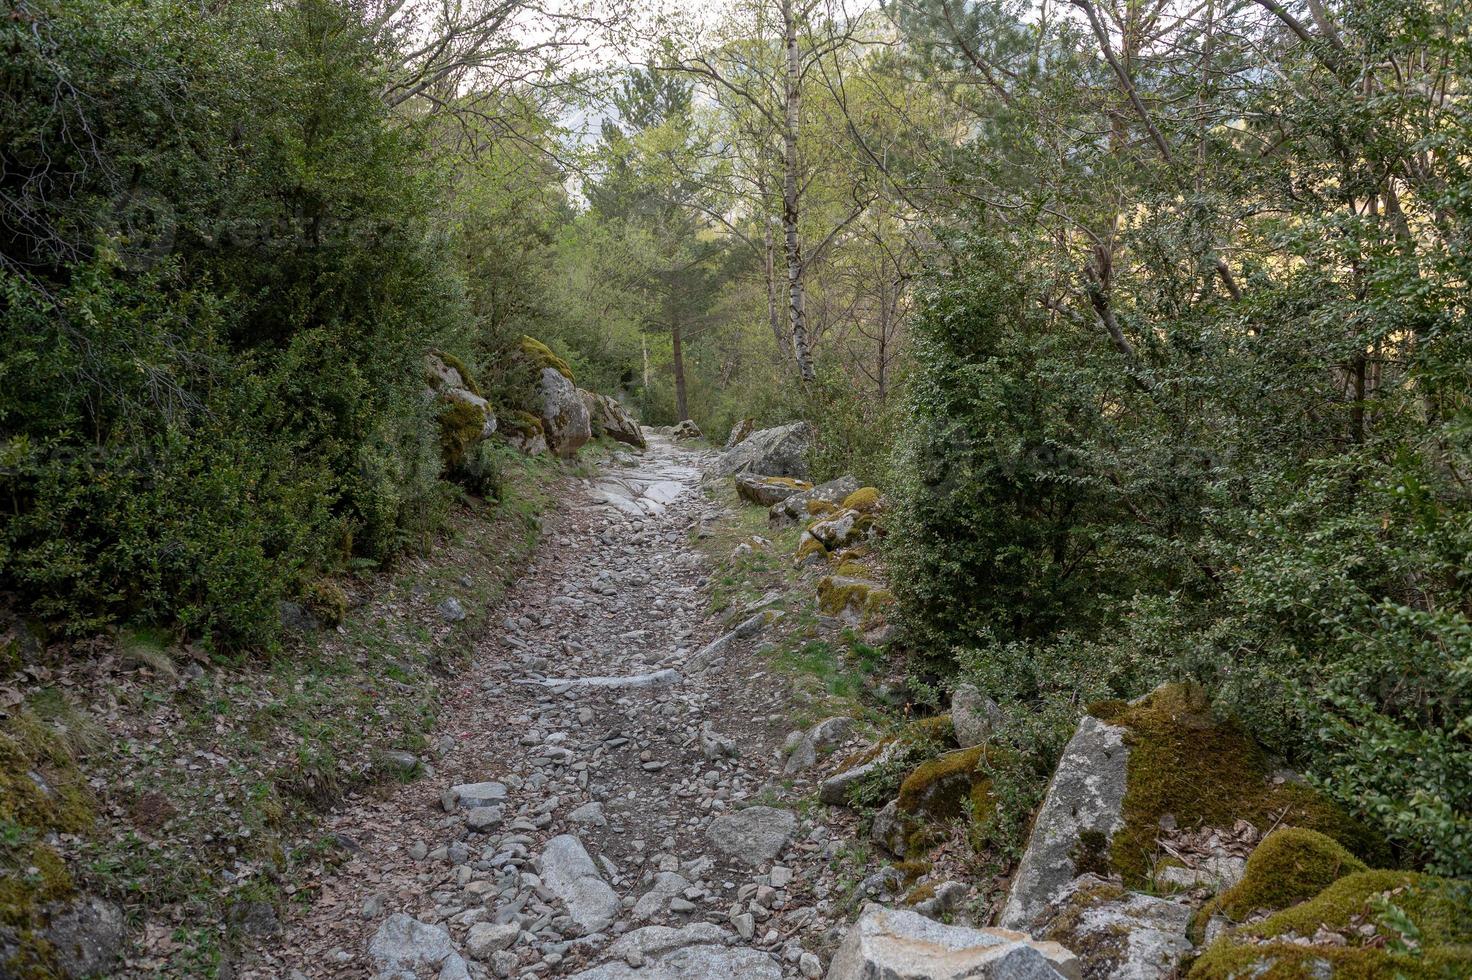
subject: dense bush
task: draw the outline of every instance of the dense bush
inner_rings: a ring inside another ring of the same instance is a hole
[[[78,633],[121,620],[168,623],[227,644],[266,644],[277,632],[276,599],[353,558],[383,562],[424,534],[443,498],[434,426],[419,395],[421,355],[464,323],[463,300],[428,224],[435,190],[413,131],[390,119],[380,99],[379,49],[347,8],[320,0],[287,5],[77,4],[24,0],[0,26],[5,55],[0,116],[5,226],[0,282],[0,575],[30,608]]]
[[[1038,715],[1019,720],[1042,777],[1085,702],[1105,696],[1134,696],[1165,679],[1192,678],[1207,682],[1265,743],[1317,777],[1342,801],[1376,823],[1414,859],[1444,872],[1466,873],[1472,826],[1472,749],[1465,731],[1472,665],[1472,513],[1464,481],[1472,462],[1466,435],[1469,378],[1440,367],[1467,354],[1468,325],[1458,320],[1428,333],[1404,375],[1387,376],[1373,401],[1374,429],[1357,437],[1352,414],[1338,409],[1337,374],[1344,343],[1287,282],[1251,300],[1257,316],[1275,325],[1271,340],[1241,332],[1236,308],[1160,323],[1169,343],[1153,353],[1147,383],[1137,386],[1112,363],[1105,339],[1043,315],[1013,248],[975,238],[961,247],[962,258],[931,282],[915,327],[916,370],[895,469],[901,506],[891,536],[897,590],[923,648],[935,662],[961,668],[1000,700],[1034,705]],[[1453,410],[1445,416],[1427,412],[1430,390]]]

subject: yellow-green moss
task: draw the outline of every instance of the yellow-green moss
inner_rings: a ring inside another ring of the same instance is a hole
[[[860,623],[867,625],[886,607],[894,603],[894,597],[889,591],[867,581],[837,576],[823,576],[818,585],[818,610],[830,616],[837,616],[851,609],[858,615]]]
[[[85,834],[94,823],[92,798],[67,741],[30,710],[36,694],[30,702],[13,710],[0,734],[0,849],[0,921],[17,946],[12,957],[0,965],[0,975],[48,977],[57,975],[53,951],[38,931],[45,923],[45,906],[71,897],[75,887],[61,855],[43,839],[51,833]]]
[[[1290,781],[1273,784],[1266,754],[1232,719],[1216,719],[1204,691],[1195,684],[1171,684],[1111,715],[1110,722],[1127,728],[1126,741],[1130,748],[1123,813],[1124,827],[1115,835],[1110,848],[1112,864],[1131,888],[1145,884],[1151,856],[1156,852],[1160,818],[1169,813],[1181,827],[1230,827],[1239,818],[1264,828],[1280,824],[1319,830],[1372,861],[1386,856],[1386,845],[1325,796],[1308,787]]]
[[[806,501],[806,510],[809,516],[817,517],[821,516],[826,517],[840,512],[840,508],[831,502],[819,499]]]
[[[812,556],[827,556],[827,551],[819,540],[810,535],[804,535],[800,540],[794,558],[800,563]]]
[[[1234,921],[1241,921],[1259,910],[1278,911],[1315,896],[1335,881],[1347,875],[1367,870],[1366,865],[1335,840],[1317,831],[1291,827],[1276,830],[1267,836],[1251,854],[1242,880],[1219,896],[1201,913],[1206,918],[1220,910]]]
[[[862,565],[856,562],[846,561],[839,564],[835,571],[835,575],[840,577],[855,578],[859,578],[869,573],[868,570]]]
[[[936,886],[934,882],[927,881],[914,886],[903,898],[903,904],[911,906],[927,901],[936,895]]]
[[[1398,871],[1361,871],[1339,879],[1315,897],[1251,925],[1241,927],[1220,938],[1191,966],[1191,980],[1225,980],[1236,977],[1305,978],[1326,975],[1354,980],[1402,976],[1410,980],[1472,976],[1472,884]],[[1346,945],[1294,943],[1294,937],[1313,938],[1322,927],[1347,939]],[[1403,922],[1409,922],[1415,935],[1405,936]],[[1359,927],[1368,925],[1376,927],[1368,936]]]
[[[442,352],[436,352],[436,356],[447,366],[455,370],[461,377],[465,388],[478,396],[483,395],[473,375],[463,361],[453,355]]]
[[[554,353],[547,345],[529,336],[522,336],[520,343],[520,350],[537,369],[552,368],[570,381],[574,380],[573,373],[567,362]]]
[[[319,620],[331,627],[343,623],[349,608],[349,600],[341,586],[331,580],[322,579],[311,582],[303,590],[303,596],[306,606]]]
[[[544,428],[542,420],[536,416],[524,411],[512,409],[508,410],[498,417],[498,430],[508,434],[515,435],[525,438],[544,435]]]
[[[869,513],[878,510],[881,504],[881,496],[877,488],[871,487],[864,487],[848,495],[841,504],[843,508],[865,513]]]
[[[949,819],[961,815],[965,799],[985,804],[990,796],[990,775],[981,768],[986,756],[986,748],[981,745],[950,752],[923,763],[911,772],[901,784],[898,799],[898,811],[909,814],[920,814],[939,819]]]
[[[480,439],[487,420],[484,410],[477,405],[462,401],[448,400],[439,415],[441,454],[447,468],[452,469],[459,467],[464,461],[468,452]]]

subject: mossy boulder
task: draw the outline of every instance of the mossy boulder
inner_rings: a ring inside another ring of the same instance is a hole
[[[819,485],[772,506],[769,512],[769,522],[779,525],[803,520],[811,516],[819,516],[809,512],[809,503],[821,502],[831,506],[835,513],[841,501],[860,487],[857,481],[853,476],[844,476]]]
[[[1472,883],[1397,871],[1361,871],[1340,878],[1314,897],[1249,925],[1241,926],[1218,939],[1191,965],[1190,980],[1233,980],[1246,977],[1367,980],[1396,977],[1413,980],[1472,976]]]
[[[1269,834],[1249,856],[1242,880],[1216,898],[1201,911],[1203,919],[1219,912],[1239,923],[1260,911],[1279,911],[1311,898],[1342,877],[1367,870],[1367,866],[1336,840],[1316,831],[1300,828],[1280,828]]]
[[[818,584],[818,607],[820,612],[837,618],[851,625],[869,626],[894,602],[893,594],[872,582],[863,579],[838,576],[825,576]]]
[[[488,434],[487,429],[494,432],[495,424],[482,406],[466,401],[447,398],[443,400],[443,406],[438,417],[441,455],[447,471],[453,472],[463,464],[471,449]]]
[[[551,369],[570,382],[575,381],[572,370],[566,361],[553,352],[545,343],[523,334],[519,342],[519,348],[523,356],[536,370]]]
[[[581,389],[577,389],[589,416],[592,435],[596,438],[606,437],[641,450],[647,448],[647,442],[639,424],[617,399]]]
[[[335,626],[343,622],[349,609],[349,598],[340,585],[328,579],[319,579],[308,584],[302,590],[304,603],[315,618],[326,625]]]
[[[510,446],[527,455],[536,455],[547,451],[547,445],[542,422],[538,417],[520,410],[512,410],[503,414],[497,431]]]
[[[797,565],[824,563],[828,557],[827,550],[817,538],[808,533],[804,532],[800,538],[794,554],[794,560]]]
[[[827,550],[831,551],[856,545],[867,541],[875,534],[877,527],[874,516],[851,510],[841,510],[809,526],[808,533],[819,539]]]
[[[1292,780],[1275,779],[1274,769],[1264,750],[1231,718],[1217,717],[1204,690],[1198,684],[1167,684],[1132,704],[1095,707],[1096,718],[1101,710],[1110,724],[1124,728],[1128,756],[1121,828],[1109,844],[1112,867],[1133,888],[1146,883],[1163,818],[1170,816],[1178,828],[1231,827],[1240,819],[1262,828],[1280,824],[1320,831],[1372,863],[1388,860],[1387,845],[1324,794]]]
[[[846,496],[840,505],[845,509],[857,511],[861,513],[874,513],[880,511],[883,507],[883,499],[877,488],[871,487],[863,487]]]
[[[65,976],[66,956],[51,940],[48,928],[76,896],[75,884],[60,853],[52,844],[57,834],[86,834],[94,824],[93,800],[68,737],[33,713],[28,703],[9,709],[0,733],[0,826],[6,829],[0,837],[0,957],[0,976]]]
[[[735,476],[735,487],[739,497],[749,502],[762,506],[770,506],[795,495],[811,489],[812,485],[807,482],[788,477],[777,477],[743,473]]]

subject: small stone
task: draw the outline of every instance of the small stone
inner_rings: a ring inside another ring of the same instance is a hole
[[[466,939],[466,949],[474,959],[488,961],[495,952],[508,949],[517,942],[520,932],[519,926],[514,923],[493,923],[480,922],[473,924]]]

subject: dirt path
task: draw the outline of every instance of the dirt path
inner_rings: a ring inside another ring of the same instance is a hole
[[[747,636],[710,649],[720,630],[705,616],[707,561],[690,543],[696,528],[720,512],[699,490],[702,457],[656,436],[643,456],[619,455],[596,477],[575,488],[551,520],[538,556],[476,652],[445,714],[435,772],[382,800],[358,801],[329,818],[327,830],[354,851],[317,889],[309,906],[241,972],[244,977],[519,976],[775,978],[818,975],[839,918],[831,869],[843,832],[792,809],[804,784],[781,779],[778,747],[788,729],[787,682],[764,667]]]

